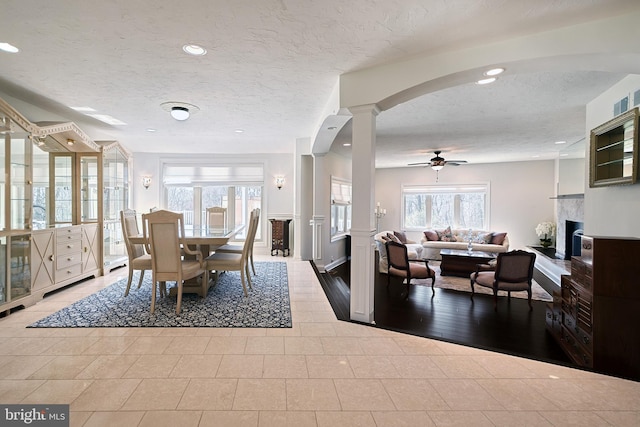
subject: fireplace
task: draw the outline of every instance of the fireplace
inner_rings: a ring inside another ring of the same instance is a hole
[[[571,220],[565,220],[565,251],[564,260],[570,260],[572,256],[580,255],[581,243],[581,237],[583,233],[583,228],[584,226],[582,222],[575,221]]]

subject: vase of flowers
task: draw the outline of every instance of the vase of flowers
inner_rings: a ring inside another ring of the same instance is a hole
[[[551,247],[552,241],[552,237],[555,235],[556,227],[555,223],[551,222],[543,222],[538,224],[535,230],[537,235],[540,239],[540,244],[545,248]]]

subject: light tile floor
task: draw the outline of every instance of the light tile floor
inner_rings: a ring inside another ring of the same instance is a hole
[[[520,426],[525,425],[640,426],[640,383],[604,376],[545,363],[387,331],[361,325],[337,321],[309,263],[288,258],[264,256],[261,260],[287,261],[293,321],[291,329],[148,328],[116,328],[26,329],[28,324],[126,276],[126,268],[71,287],[44,299],[39,303],[0,320],[0,403],[70,403],[71,426],[263,426],[361,426]]]

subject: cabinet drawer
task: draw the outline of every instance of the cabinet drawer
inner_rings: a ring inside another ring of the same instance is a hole
[[[79,240],[72,240],[65,242],[58,242],[56,245],[56,255],[60,256],[74,253],[81,254],[82,250],[82,242],[79,238]]]
[[[591,351],[583,347],[576,337],[563,327],[561,330],[561,345],[573,360],[579,365],[592,368],[593,366],[593,356]]]
[[[71,253],[62,255],[58,255],[56,259],[56,269],[62,269],[78,264],[82,264],[82,256],[80,252],[75,253]]]
[[[55,277],[56,282],[61,282],[67,279],[69,279],[80,275],[82,271],[82,264],[80,263],[78,264],[69,266],[65,268],[61,268],[56,270]]]
[[[56,235],[57,243],[61,243],[66,241],[75,240],[80,240],[82,235],[81,228],[77,227],[68,227],[70,228],[56,229]]]

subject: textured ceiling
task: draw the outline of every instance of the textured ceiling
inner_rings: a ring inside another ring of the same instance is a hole
[[[194,152],[199,153],[292,152],[297,137],[314,137],[323,118],[322,113],[341,74],[428,52],[435,52],[508,38],[624,12],[639,5],[636,0],[462,0],[354,0],[350,1],[204,0],[165,1],[153,0],[79,1],[3,0],[0,17],[0,41],[9,42],[22,49],[17,55],[0,52],[0,91],[46,108],[22,112],[34,121],[53,120],[52,113],[77,122],[94,139],[118,139],[133,152]],[[529,160],[534,151],[546,156],[558,138],[573,142],[584,136],[584,104],[624,76],[586,71],[566,73],[506,74],[498,84],[487,86],[466,85],[436,92],[386,110],[378,118],[378,167],[399,166],[429,158],[434,149],[443,149],[445,157],[480,161]],[[160,105],[170,101],[195,104],[201,109],[185,122],[175,122]],[[125,122],[124,126],[108,126],[73,111],[70,106],[88,106]],[[189,57],[180,48],[187,43],[197,43],[209,50],[205,57]],[[339,136],[343,140],[350,130],[347,125]]]

